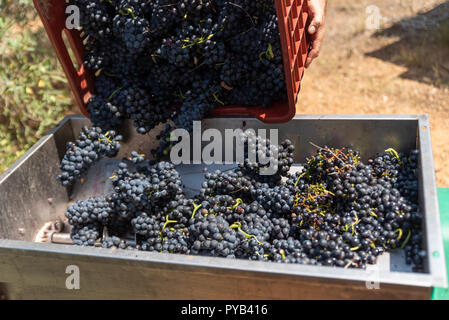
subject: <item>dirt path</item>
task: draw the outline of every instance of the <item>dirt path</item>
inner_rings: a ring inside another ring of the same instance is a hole
[[[364,0],[360,1],[338,0],[330,0],[327,21],[328,32],[320,58],[306,72],[301,91],[298,113],[307,113],[374,114],[378,113],[393,114],[411,114],[426,113],[430,116],[436,172],[438,186],[449,186],[449,89],[449,43],[445,35],[449,38],[449,22],[447,29],[441,24],[434,24],[440,20],[449,19],[449,1]],[[382,17],[382,29],[377,31],[366,30],[366,7],[376,4]]]

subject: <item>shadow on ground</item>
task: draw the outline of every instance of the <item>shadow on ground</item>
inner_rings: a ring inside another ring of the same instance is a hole
[[[449,1],[447,1],[426,12],[420,13],[415,16],[398,21],[388,28],[375,33],[372,37],[398,38],[397,41],[373,52],[367,53],[368,56],[373,57],[399,65],[408,68],[400,77],[439,86],[449,86]]]

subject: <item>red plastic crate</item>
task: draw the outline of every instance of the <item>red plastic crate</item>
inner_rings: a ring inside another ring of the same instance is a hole
[[[266,123],[279,123],[286,122],[292,119],[296,112],[296,103],[304,70],[304,65],[308,54],[309,44],[306,30],[308,19],[307,0],[275,0],[280,32],[284,65],[286,85],[288,93],[288,101],[275,102],[270,107],[259,107],[255,106],[249,107],[236,105],[219,107],[213,112],[213,116],[222,115],[231,116],[254,117]],[[65,0],[33,0],[36,9],[41,19],[68,80],[77,104],[84,115],[89,116],[87,109],[88,102],[94,91],[94,76],[83,66],[83,37],[80,31],[67,29],[65,25],[66,17],[65,11],[66,5]],[[62,37],[64,33],[67,38],[70,46],[75,56],[76,62],[80,67],[75,69],[66,46]]]

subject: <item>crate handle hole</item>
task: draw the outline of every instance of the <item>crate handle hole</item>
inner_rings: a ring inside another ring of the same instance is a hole
[[[75,70],[79,70],[80,67],[78,63],[74,53],[71,46],[68,37],[67,39],[67,35],[64,30],[61,32],[61,36],[65,47],[71,60],[73,66]]]

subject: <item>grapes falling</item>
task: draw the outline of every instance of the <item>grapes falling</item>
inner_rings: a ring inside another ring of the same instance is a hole
[[[133,0],[69,0],[70,4],[80,7],[82,31],[88,36],[84,46],[85,66],[97,75],[95,79],[95,94],[88,106],[93,124],[106,130],[119,129],[123,119],[132,119],[137,132],[144,135],[161,123],[172,120],[177,128],[191,130],[193,121],[202,119],[219,106],[226,105],[268,106],[274,101],[287,99],[281,47],[275,7],[273,0],[238,0],[234,1],[218,0],[159,0],[155,1]]]

